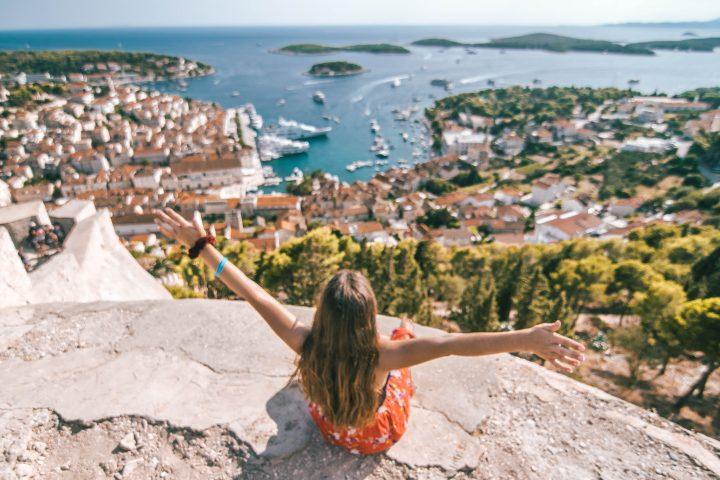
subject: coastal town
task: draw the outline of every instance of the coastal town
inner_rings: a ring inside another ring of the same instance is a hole
[[[388,168],[368,181],[349,184],[322,172],[299,174],[287,190],[297,194],[261,193],[267,174],[261,166],[253,106],[231,109],[148,90],[133,84],[116,84],[114,74],[101,76],[76,73],[61,82],[37,84],[47,86],[21,106],[11,106],[11,89],[23,88],[29,80],[27,74],[3,79],[0,88],[0,137],[3,160],[0,201],[4,209],[18,209],[29,202],[41,202],[49,212],[72,200],[93,202],[96,207],[110,209],[117,234],[133,249],[142,250],[157,243],[157,227],[152,220],[152,210],[169,206],[188,216],[197,209],[218,234],[235,241],[245,240],[262,251],[270,251],[318,226],[326,226],[355,239],[392,245],[405,238],[432,239],[447,247],[489,242],[501,244],[552,243],[580,237],[619,238],[637,227],[657,223],[701,224],[706,214],[697,209],[671,210],[672,201],[657,206],[658,188],[601,198],[602,175],[584,177],[554,173],[561,152],[580,158],[593,153],[596,164],[620,152],[649,157],[649,166],[665,155],[684,158],[698,132],[720,132],[720,111],[706,102],[662,96],[632,96],[606,101],[589,113],[576,107],[570,117],[492,133],[502,119],[463,112],[440,115],[438,155],[419,164]],[[654,135],[668,130],[668,120],[677,112],[693,112],[692,118],[677,127],[681,135]],[[612,127],[618,125],[651,132],[653,136],[634,133],[621,140]],[[665,178],[664,184],[683,182],[678,178]],[[705,189],[712,189],[711,182],[701,182]]]

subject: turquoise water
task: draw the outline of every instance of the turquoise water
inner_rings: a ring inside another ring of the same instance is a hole
[[[294,27],[166,29],[141,29],[25,31],[0,31],[0,49],[117,49],[181,55],[211,64],[218,70],[214,76],[192,80],[183,95],[216,102],[228,108],[252,102],[268,123],[280,116],[317,125],[330,125],[334,129],[326,139],[313,140],[309,154],[277,160],[270,163],[278,174],[287,175],[296,165],[306,172],[319,168],[350,180],[371,178],[373,169],[360,169],[353,173],[346,172],[345,166],[354,161],[372,158],[369,119],[377,118],[383,134],[394,145],[389,161],[392,166],[401,158],[412,160],[413,146],[401,140],[401,132],[416,133],[407,122],[393,121],[392,109],[407,109],[416,97],[420,110],[432,103],[431,95],[445,96],[444,90],[429,85],[432,78],[447,78],[455,83],[454,93],[485,88],[490,78],[499,86],[531,83],[533,79],[539,79],[543,85],[613,86],[626,87],[628,79],[641,80],[635,88],[647,93],[658,92],[674,93],[701,86],[720,86],[720,50],[712,53],[659,52],[654,58],[590,53],[552,53],[536,51],[516,51],[478,50],[476,55],[469,55],[465,50],[411,47],[412,55],[389,56],[345,52],[316,56],[293,56],[273,54],[271,50],[291,43],[310,42],[334,45],[383,42],[407,45],[414,40],[433,36],[470,41],[480,41],[495,37],[542,31],[582,37],[629,42],[656,39],[680,39],[685,29],[605,27],[542,28],[538,27]],[[313,63],[334,59],[352,61],[365,67],[369,72],[357,76],[323,80],[311,78],[304,74]],[[315,90],[323,90],[328,100],[325,106],[316,105],[310,98]],[[719,30],[697,30],[699,36],[720,36]],[[324,113],[341,118],[339,124],[321,119]],[[175,84],[157,86],[169,92],[179,93]],[[403,77],[400,88],[392,88],[391,83],[394,77]]]

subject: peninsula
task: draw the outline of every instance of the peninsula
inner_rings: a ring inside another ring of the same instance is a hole
[[[651,49],[630,45],[625,45],[608,41],[576,38],[546,33],[534,33],[525,35],[493,39],[488,42],[478,43],[466,43],[440,38],[431,38],[415,41],[412,45],[423,46],[433,46],[446,48],[457,47],[489,48],[504,49],[533,49],[556,52],[576,51],[626,54],[639,55],[655,55]]]
[[[364,72],[363,66],[345,61],[333,61],[331,62],[324,62],[313,65],[308,72],[311,75],[321,77],[329,77],[346,76],[359,74]]]
[[[294,44],[283,47],[276,51],[279,53],[305,55],[311,55],[338,52],[342,51],[361,52],[379,54],[408,54],[411,52],[404,47],[385,43],[375,44],[362,44],[346,46],[330,46],[308,43],[302,44]]]
[[[88,75],[105,75],[129,74],[150,79],[172,79],[201,76],[213,73],[212,67],[206,64],[185,59],[181,57],[140,52],[85,50],[53,50],[51,51],[10,51],[0,52],[0,74],[16,75],[21,73],[60,76],[82,73]]]
[[[711,52],[716,48],[720,47],[720,37],[711,37],[707,38],[696,38],[681,40],[653,41],[634,43],[626,46],[630,47],[655,50],[671,50],[688,51]]]

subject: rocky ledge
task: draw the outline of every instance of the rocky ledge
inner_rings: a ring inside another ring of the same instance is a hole
[[[706,479],[720,477],[720,442],[688,431],[663,418],[566,377],[508,355],[480,358],[447,358],[412,369],[417,388],[409,429],[404,438],[385,455],[357,457],[325,444],[311,422],[305,402],[296,385],[287,383],[295,359],[251,308],[243,302],[192,300],[51,304],[5,308],[0,317],[0,478],[84,479],[333,478],[403,479],[408,478],[620,479],[649,478]],[[378,323],[387,334],[398,320],[382,317]],[[311,309],[292,308],[302,321],[310,321]],[[418,335],[438,334],[433,329],[418,327]]]

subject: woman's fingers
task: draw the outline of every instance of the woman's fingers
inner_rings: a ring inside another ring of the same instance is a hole
[[[558,345],[554,347],[553,351],[561,357],[565,358],[563,357],[571,358],[576,361],[580,362],[584,361],[584,355],[574,350],[571,350]]]
[[[156,221],[158,221],[167,225],[173,228],[175,228],[178,226],[177,222],[172,219],[166,214],[163,211],[159,210],[155,210]]]
[[[572,350],[580,352],[585,351],[585,346],[580,343],[562,335],[556,334],[554,336],[557,343]]]
[[[552,365],[559,369],[559,370],[563,371],[567,373],[572,373],[574,369],[570,366],[556,359],[552,359],[554,360],[551,360]]]
[[[193,215],[193,226],[200,232],[204,235],[205,234],[205,230],[202,221],[202,217],[198,211],[195,211]]]
[[[161,233],[165,236],[172,239],[175,237],[174,231],[168,229],[166,225],[164,224],[160,224],[159,227]]]
[[[191,226],[190,222],[189,222],[183,217],[172,209],[170,208],[166,208],[165,210],[166,214],[175,220],[175,222],[182,226]]]

